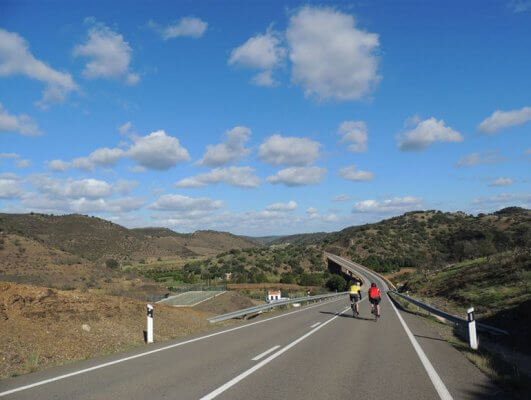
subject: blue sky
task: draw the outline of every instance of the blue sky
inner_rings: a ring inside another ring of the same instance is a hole
[[[242,234],[263,235],[335,230],[420,209],[460,210],[470,213],[491,211],[510,205],[531,206],[530,180],[531,152],[531,1],[361,1],[357,2],[181,1],[88,2],[3,0],[0,6],[0,211],[9,212],[79,213],[99,216],[127,226],[165,226],[183,233],[207,228]]]

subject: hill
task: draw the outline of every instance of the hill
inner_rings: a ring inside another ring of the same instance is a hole
[[[31,239],[47,247],[60,250],[91,261],[100,261],[104,259],[112,258],[123,261],[131,261],[151,258],[177,256],[186,257],[197,255],[210,255],[235,248],[243,248],[256,247],[256,243],[247,239],[228,233],[211,231],[200,231],[190,234],[180,234],[165,228],[128,229],[103,219],[76,214],[59,216],[33,213],[29,214],[0,214],[0,230],[8,234],[14,234]]]
[[[347,228],[341,231],[329,234],[316,244],[322,248],[348,257],[380,272],[386,272],[397,270],[402,267],[431,268],[465,260],[489,255],[516,248],[531,248],[531,210],[514,207],[490,214],[468,215],[462,212],[446,213],[435,210],[411,212],[373,224],[369,224]]]

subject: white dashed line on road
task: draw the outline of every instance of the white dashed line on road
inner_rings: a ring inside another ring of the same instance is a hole
[[[279,345],[277,345],[260,354],[253,358],[251,359],[254,361],[256,361],[262,358],[268,354],[274,351],[280,347],[282,347]]]

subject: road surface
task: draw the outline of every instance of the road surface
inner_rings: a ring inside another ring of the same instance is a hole
[[[11,379],[0,381],[0,399],[114,399],[292,399],[449,399],[503,399],[508,398],[488,378],[414,315],[396,309],[387,296],[383,296],[380,321],[375,322],[369,310],[365,292],[359,320],[353,318],[346,297],[271,316],[263,315],[239,326],[189,338],[185,340],[147,346],[130,352],[73,364]],[[384,283],[364,272],[366,280],[376,280],[382,288]]]

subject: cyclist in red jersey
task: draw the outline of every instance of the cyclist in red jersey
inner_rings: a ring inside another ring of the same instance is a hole
[[[375,315],[376,319],[377,318],[381,315],[380,314],[379,304],[381,300],[381,296],[380,291],[376,284],[377,283],[372,282],[370,287],[368,293],[369,302],[371,303],[371,313]]]

